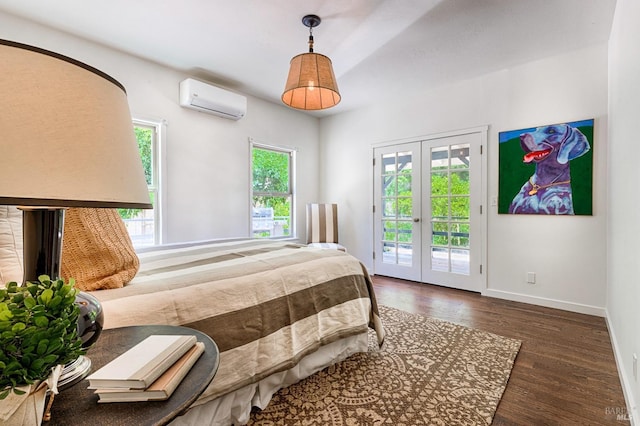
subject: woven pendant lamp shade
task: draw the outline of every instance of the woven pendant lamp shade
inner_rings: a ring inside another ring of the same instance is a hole
[[[305,53],[293,57],[290,64],[290,68],[284,92],[282,96],[282,101],[287,105],[294,108],[306,110],[318,110],[332,107],[339,103],[341,98],[338,89],[331,61],[328,57],[317,53]]]

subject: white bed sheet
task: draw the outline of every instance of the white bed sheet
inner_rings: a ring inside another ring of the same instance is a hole
[[[337,363],[358,352],[366,352],[368,348],[368,331],[360,334],[341,339],[322,347],[318,350],[302,359],[296,366],[289,370],[273,374],[254,384],[248,385],[235,391],[199,405],[197,401],[186,414],[178,417],[171,422],[171,426],[220,426],[243,425],[248,422],[252,407],[265,408],[274,394],[280,389],[295,383],[321,370],[330,365]]]

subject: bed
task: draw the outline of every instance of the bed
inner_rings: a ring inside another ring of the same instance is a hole
[[[105,318],[105,328],[149,324],[183,325],[203,331],[215,340],[221,352],[220,364],[214,380],[188,412],[174,420],[175,425],[219,425],[242,424],[248,420],[252,407],[265,408],[274,392],[355,353],[368,350],[369,334],[381,345],[384,335],[370,279],[363,265],[354,257],[342,251],[312,248],[285,241],[261,240],[239,240],[213,243],[205,242],[155,247],[139,251],[134,250],[125,225],[115,209],[71,208],[66,211],[62,254],[61,277],[74,277],[78,289],[89,292],[101,301]],[[0,278],[3,282],[22,281],[22,213],[14,206],[0,206]]]
[[[370,279],[363,265],[354,257],[341,251],[310,248],[284,241],[244,240],[218,243],[202,243],[186,246],[163,247],[138,253],[139,269],[133,280],[121,288],[90,292],[103,304],[106,328],[146,324],[184,325],[203,331],[214,339],[221,352],[219,369],[211,384],[186,414],[173,421],[177,425],[225,425],[247,423],[252,406],[264,408],[277,390],[312,374],[355,353],[367,350],[369,329],[374,330],[379,345],[385,337]]]

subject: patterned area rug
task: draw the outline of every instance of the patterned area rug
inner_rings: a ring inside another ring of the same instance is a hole
[[[371,335],[369,352],[354,355],[342,362],[327,368],[294,385],[279,391],[264,410],[253,412],[249,424],[254,425],[354,426],[359,425],[447,425],[486,425],[490,424],[506,386],[520,345],[520,341],[434,319],[382,306],[381,312],[387,334],[383,347],[379,349]]]

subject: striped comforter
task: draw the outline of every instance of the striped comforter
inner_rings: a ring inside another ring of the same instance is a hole
[[[102,303],[105,315],[105,328],[147,324],[183,325],[203,331],[214,339],[221,352],[220,365],[216,377],[197,403],[202,403],[255,382],[273,373],[290,369],[302,358],[324,345],[345,337],[365,332],[369,326],[375,330],[380,344],[384,336],[370,279],[362,264],[352,256],[336,250],[312,249],[291,243],[257,240],[249,240],[160,250],[140,253],[140,270],[134,279],[124,288],[92,292]]]

